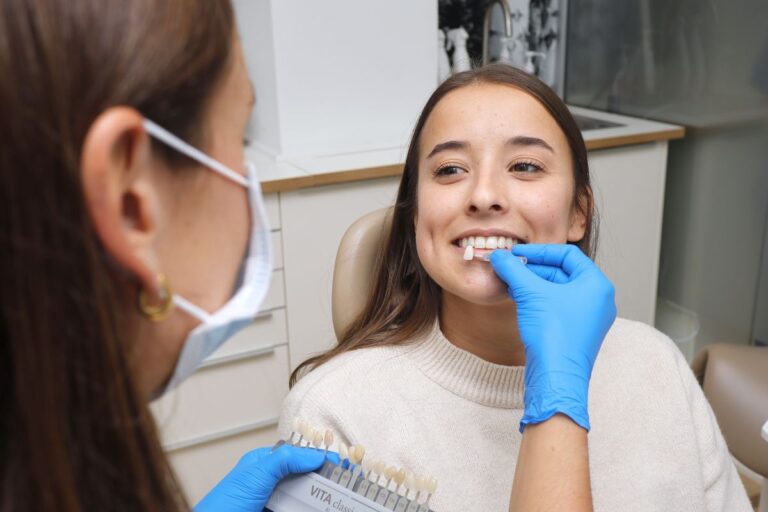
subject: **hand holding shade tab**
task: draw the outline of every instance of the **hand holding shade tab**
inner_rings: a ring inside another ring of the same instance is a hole
[[[590,259],[575,245],[518,244],[510,251],[493,251],[490,261],[496,273],[508,286],[509,294],[516,303],[519,333],[525,348],[526,359],[524,411],[520,426],[521,432],[529,423],[541,423],[557,413],[564,414],[586,430],[590,429],[587,404],[589,383],[594,363],[603,341],[616,316],[616,309],[613,285]],[[520,256],[527,258],[528,264],[524,265],[518,260]]]

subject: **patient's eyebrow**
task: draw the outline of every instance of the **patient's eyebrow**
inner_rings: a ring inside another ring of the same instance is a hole
[[[443,151],[449,150],[462,149],[466,149],[470,147],[470,143],[463,141],[450,140],[450,141],[443,142],[436,145],[428,155],[427,158],[428,159],[432,157],[436,154]]]
[[[553,153],[555,153],[554,149],[544,140],[536,137],[528,136],[516,136],[511,138],[507,141],[507,145],[514,146],[538,146],[548,150]]]

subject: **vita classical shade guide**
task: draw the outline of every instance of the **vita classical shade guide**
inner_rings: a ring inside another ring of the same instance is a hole
[[[334,436],[330,430],[316,430],[304,419],[295,419],[292,425],[293,430],[287,440],[278,441],[273,450],[284,444],[302,447],[313,447],[326,455],[326,460],[320,469],[303,475],[296,475],[285,479],[277,487],[265,509],[268,512],[326,511],[330,506],[343,511],[345,505],[356,512],[433,512],[427,503],[437,487],[437,481],[431,477],[413,474],[405,469],[386,465],[383,461],[366,457],[366,449],[361,445],[348,446],[339,440],[336,450],[339,455],[339,465],[327,459],[327,452],[333,448]]]

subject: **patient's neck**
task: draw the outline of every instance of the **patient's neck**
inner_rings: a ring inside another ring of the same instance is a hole
[[[511,366],[523,366],[525,362],[524,348],[520,339],[517,324],[515,303],[510,301],[495,305],[476,305],[443,290],[440,323],[441,330],[447,339],[456,346],[492,363]]]

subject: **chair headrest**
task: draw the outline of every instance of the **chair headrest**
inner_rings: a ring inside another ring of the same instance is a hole
[[[376,259],[382,249],[383,242],[390,230],[392,220],[393,206],[369,213],[355,221],[344,234],[340,243],[335,262],[332,290],[332,314],[334,330],[338,339],[351,322],[362,312],[373,284]]]

